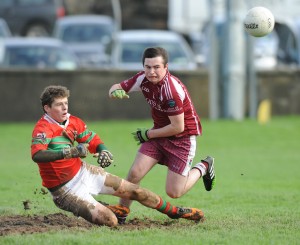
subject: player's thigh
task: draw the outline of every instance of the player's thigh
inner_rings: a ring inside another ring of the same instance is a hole
[[[99,225],[103,225],[114,226],[117,221],[114,214],[107,208],[103,205],[99,203],[91,196],[88,199],[86,194],[85,197],[79,196],[74,193],[69,192],[65,192],[64,188],[60,189],[60,193],[56,192],[53,197],[53,200],[57,207],[61,209],[66,211],[71,212],[76,216],[82,217],[88,221]]]
[[[135,159],[133,164],[128,174],[128,180],[132,182],[137,183],[150,171],[157,162],[157,160],[142,153],[138,152]]]
[[[187,182],[187,178],[189,177],[181,175],[170,170],[168,170],[166,182],[166,192],[170,197],[175,198],[180,197],[184,191]]]

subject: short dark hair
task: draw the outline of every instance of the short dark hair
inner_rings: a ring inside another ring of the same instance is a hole
[[[46,87],[42,93],[40,97],[40,99],[42,103],[42,107],[45,107],[43,106],[48,105],[50,108],[53,102],[55,98],[63,98],[68,97],[70,96],[70,92],[66,87],[58,85],[51,85],[47,87]]]
[[[159,57],[159,56],[163,58],[163,63],[165,66],[168,62],[168,54],[166,50],[164,48],[160,47],[149,47],[144,50],[142,62],[144,67],[145,58],[152,58]]]

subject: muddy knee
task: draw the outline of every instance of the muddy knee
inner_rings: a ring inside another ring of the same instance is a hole
[[[93,219],[92,223],[94,223],[98,225],[105,225],[110,227],[114,227],[118,225],[118,221],[115,215],[108,209],[104,211],[99,209],[92,215]]]

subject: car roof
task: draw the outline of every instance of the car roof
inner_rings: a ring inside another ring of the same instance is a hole
[[[0,42],[6,46],[18,46],[20,45],[25,46],[23,45],[32,46],[42,46],[40,45],[47,46],[51,46],[56,47],[63,46],[63,42],[59,40],[54,38],[44,37],[11,37],[0,40],[2,41]]]
[[[168,40],[181,39],[182,37],[178,34],[172,31],[164,30],[163,30],[141,29],[139,30],[125,30],[118,32],[117,37],[118,38],[124,41],[129,40],[127,41],[133,40],[137,41],[138,40],[145,40],[149,41],[154,40]]]
[[[114,22],[112,17],[104,15],[75,15],[71,16],[66,16],[59,19],[58,19],[56,23],[60,25],[66,25],[75,24],[81,23],[79,24],[94,23],[105,23],[110,24]]]

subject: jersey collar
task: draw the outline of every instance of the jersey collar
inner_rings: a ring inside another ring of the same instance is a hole
[[[67,128],[67,127],[69,123],[69,119],[70,115],[68,112],[67,117],[67,119],[65,123],[63,124],[61,124],[59,123],[46,113],[44,115],[44,119],[48,121],[50,123],[55,124],[63,128]]]

